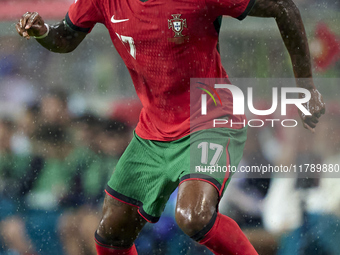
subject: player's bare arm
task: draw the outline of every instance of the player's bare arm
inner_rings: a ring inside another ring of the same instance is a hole
[[[73,51],[81,42],[85,37],[87,33],[76,31],[72,29],[63,21],[60,22],[47,28],[41,16],[36,12],[26,12],[20,19],[16,25],[16,29],[19,34],[20,35],[27,39],[31,37],[38,37],[37,40],[42,46],[49,50],[53,52],[63,53],[67,53]],[[44,37],[44,38],[39,39],[39,37]],[[47,35],[46,37],[42,35]]]
[[[250,16],[263,17],[273,17],[276,21],[285,45],[288,51],[292,62],[294,74],[296,79],[297,86],[307,89],[311,92],[311,98],[308,105],[305,105],[306,107],[313,116],[306,116],[299,112],[301,118],[303,122],[304,127],[314,132],[317,123],[320,116],[325,113],[325,104],[320,93],[315,87],[312,77],[312,73],[311,60],[308,43],[304,26],[298,9],[292,0],[256,0],[253,8],[249,14]]]

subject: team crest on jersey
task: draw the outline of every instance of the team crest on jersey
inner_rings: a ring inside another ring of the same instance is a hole
[[[184,36],[182,34],[183,28],[187,28],[187,26],[186,19],[182,19],[180,18],[181,14],[172,14],[173,19],[168,20],[168,28],[173,30],[175,33],[174,37],[180,37]]]

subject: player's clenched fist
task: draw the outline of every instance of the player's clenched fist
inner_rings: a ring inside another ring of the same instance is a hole
[[[312,131],[312,132],[316,131],[314,129],[319,121],[318,120],[321,116],[321,115],[325,113],[325,104],[323,100],[322,96],[317,89],[311,89],[310,91],[311,95],[311,99],[306,104],[302,104],[306,107],[306,109],[313,115],[309,116],[304,115],[300,110],[299,112],[300,116],[303,122],[304,127]]]
[[[32,36],[38,37],[43,35],[46,34],[48,29],[40,15],[36,12],[26,12],[20,19],[16,25],[16,29],[19,34],[20,35],[27,39],[29,39],[31,35]]]

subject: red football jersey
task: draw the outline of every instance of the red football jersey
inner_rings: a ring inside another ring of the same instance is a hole
[[[217,48],[218,36],[218,29],[216,29],[216,21],[220,15],[228,15],[242,20],[251,9],[255,0],[149,0],[145,2],[138,0],[77,0],[71,6],[66,17],[67,24],[76,31],[89,32],[97,22],[104,24],[109,31],[113,44],[124,61],[131,75],[137,93],[143,105],[136,131],[139,136],[145,139],[167,141],[178,139],[190,133],[193,129],[190,125],[190,78],[226,78],[227,74],[221,64],[220,55]],[[223,100],[222,112],[212,110],[205,118],[206,121],[223,116],[227,117],[241,123],[245,116],[232,116],[232,99],[229,93]],[[203,129],[205,125],[199,124],[195,130]],[[243,127],[242,125],[234,125],[233,129]]]

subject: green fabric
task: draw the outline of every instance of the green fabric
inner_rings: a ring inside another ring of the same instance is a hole
[[[61,192],[66,194],[72,187],[75,184],[70,182],[75,178],[75,175],[80,175],[81,182],[84,193],[83,195],[87,198],[93,198],[103,193],[104,185],[108,180],[118,160],[115,158],[103,155],[97,155],[91,150],[84,147],[80,147],[73,150],[64,160],[58,159],[46,159],[44,167],[39,175],[38,179],[35,183],[32,191],[48,193],[53,192]]]
[[[21,196],[22,185],[25,180],[26,172],[29,167],[30,158],[29,156],[17,155],[9,153],[2,153],[0,156],[0,200],[6,199],[10,199],[14,203],[20,203],[22,194]],[[6,208],[0,208],[0,215],[2,211],[7,209]]]
[[[73,163],[74,167],[81,170],[81,181],[83,186],[84,196],[87,198],[95,198],[102,195],[104,190],[105,185],[109,179],[118,161],[118,157],[114,157],[106,155],[100,154],[96,154],[88,148],[80,147],[75,149],[72,156],[73,158]]]
[[[86,168],[92,158],[89,150],[85,148],[77,148],[72,150],[68,156],[64,159],[52,158],[44,158],[44,165],[38,176],[38,179],[34,183],[32,190],[32,192],[55,193],[61,192],[66,193],[70,189],[71,181],[75,174],[82,170],[82,168]]]
[[[109,179],[115,166],[118,161],[118,158],[101,154],[96,154],[90,149],[83,147],[77,147],[71,151],[67,157],[62,159],[54,158],[45,158],[43,161],[43,167],[39,172],[36,180],[34,181],[29,193],[24,198],[28,206],[33,209],[53,209],[57,207],[60,201],[70,195],[74,196],[79,195],[79,198],[84,197],[86,201],[92,202],[104,195],[104,189],[105,185]],[[22,156],[8,153],[0,155],[0,195],[4,192],[7,196],[16,197],[21,196],[19,193],[23,183],[32,173],[31,165],[30,165],[32,158],[28,156]],[[80,183],[83,193],[79,194],[73,194],[72,192],[78,192],[80,188],[75,186],[80,184],[73,181],[80,176]]]
[[[195,166],[201,164],[202,150],[196,147],[202,142],[215,143],[222,145],[224,150],[218,162],[219,166],[227,163],[227,154],[225,149],[228,143],[228,151],[231,165],[237,166],[242,157],[243,149],[246,138],[246,127],[240,130],[221,128],[215,128],[215,129],[199,131],[175,141],[165,142],[146,140],[139,137],[135,134],[132,140],[124,153],[120,159],[110,180],[107,185],[117,192],[125,196],[139,201],[143,203],[143,210],[148,214],[154,217],[159,217],[163,211],[171,193],[175,190],[179,183],[181,177],[195,172]],[[216,177],[208,173],[201,173],[215,179],[223,186],[225,174]],[[214,152],[208,158],[208,162],[210,162]]]
[[[236,171],[238,165],[243,155],[244,143],[245,145],[247,131],[247,127],[239,130],[235,129],[217,128],[196,132],[191,135],[190,158],[190,174],[204,174],[212,178],[216,179],[219,183],[223,185],[225,179],[231,177],[233,172],[228,169]],[[223,148],[223,150],[219,151],[219,147]],[[203,150],[204,146],[206,150]],[[225,151],[227,147],[228,151]],[[213,172],[212,169],[216,169]]]
[[[38,192],[49,193],[51,192],[56,194],[62,194],[66,193],[69,187],[71,180],[73,176],[73,169],[68,167],[67,162],[60,159],[48,158],[50,159],[45,159],[45,163],[43,168],[40,173],[38,178],[34,184],[33,192]]]
[[[16,154],[6,153],[2,153],[4,154],[0,154],[0,178],[4,179],[9,178],[16,178],[21,179],[24,174],[29,164],[30,158],[29,156],[15,155]]]
[[[84,195],[87,197],[96,197],[103,193],[105,183],[108,181],[118,161],[118,158],[107,156],[101,156],[95,155],[97,156],[92,158],[92,162],[84,172],[82,177],[82,181],[84,189]]]

